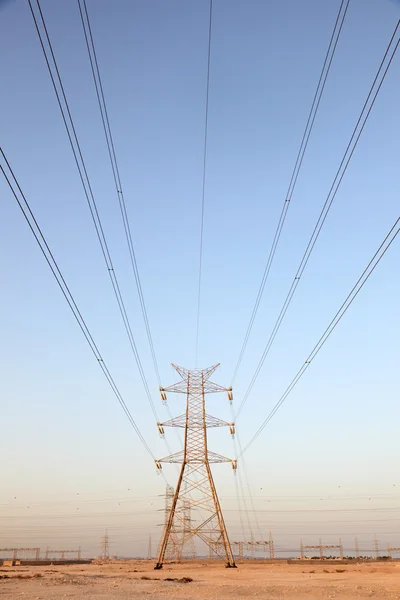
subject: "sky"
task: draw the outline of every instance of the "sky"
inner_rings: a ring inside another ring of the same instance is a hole
[[[2,545],[82,547],[85,557],[98,553],[100,538],[108,527],[112,551],[121,555],[146,555],[150,533],[154,552],[162,529],[165,484],[119,406],[86,343],[4,179],[0,178],[0,251],[3,258],[0,302],[1,444],[0,516]],[[400,496],[398,431],[399,243],[397,239],[303,378],[240,463],[236,481],[230,465],[216,465],[213,471],[232,540],[272,531],[278,549],[298,549],[300,541],[333,543],[340,535],[350,550],[357,534],[361,548],[371,549],[374,533],[383,545],[400,546]],[[198,367],[221,363],[212,380],[229,387],[251,314],[339,6],[339,1],[213,0]],[[163,386],[177,381],[171,362],[194,369],[206,92],[209,2],[162,1],[87,0],[146,306]],[[0,143],[99,348],[153,454],[160,458],[169,453],[159,436],[118,310],[27,2],[16,0],[0,4],[1,105]],[[236,426],[243,447],[283,393],[399,214],[398,154],[400,57],[396,54],[282,327]],[[288,290],[400,14],[400,4],[389,0],[351,0],[342,32],[271,272],[244,358],[234,385],[234,408],[243,398]],[[41,4],[139,352],[160,420],[169,418],[161,402],[118,206],[77,3],[42,0]],[[210,434],[211,449],[233,458],[236,451],[226,430]],[[227,397],[219,395],[208,398],[208,412],[230,421]],[[168,396],[171,414],[183,413],[183,397]],[[171,485],[178,478],[175,469],[167,465],[163,472]],[[174,452],[180,443],[172,430],[166,435]],[[242,503],[238,511],[236,482]]]

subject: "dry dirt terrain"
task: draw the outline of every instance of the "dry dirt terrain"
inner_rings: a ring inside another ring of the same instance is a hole
[[[204,561],[167,565],[160,571],[153,571],[153,561],[117,561],[109,564],[74,565],[55,565],[36,567],[0,567],[0,600],[22,598],[26,600],[66,599],[71,600],[79,599],[92,600],[129,599],[140,600],[149,598],[197,600],[202,599],[278,599],[313,600],[331,598],[346,600],[355,598],[400,599],[400,563],[363,563],[347,565],[343,564],[300,564],[290,565],[285,562],[270,564],[261,562],[240,564],[238,569],[225,569],[223,565]]]

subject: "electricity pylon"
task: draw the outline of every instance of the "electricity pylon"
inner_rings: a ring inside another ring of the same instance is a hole
[[[207,427],[215,427],[228,426],[233,435],[235,425],[206,414],[205,395],[211,393],[228,392],[228,400],[232,401],[232,391],[208,380],[219,365],[212,366],[204,370],[190,370],[174,365],[173,366],[182,378],[180,382],[165,388],[160,388],[161,398],[165,401],[167,392],[186,394],[186,410],[184,414],[163,423],[158,423],[159,430],[163,433],[166,426],[184,428],[184,447],[181,451],[156,461],[156,468],[161,470],[161,463],[181,463],[181,468],[168,520],[165,526],[155,569],[161,569],[167,552],[171,534],[175,528],[175,522],[180,520],[178,501],[190,500],[191,509],[196,508],[202,516],[202,522],[194,528],[191,524],[191,531],[186,533],[191,538],[196,535],[216,554],[226,561],[227,567],[236,567],[209,463],[231,462],[235,470],[237,462],[208,450],[207,439]]]
[[[358,560],[359,557],[359,546],[358,539],[359,538],[355,537],[355,555]]]
[[[101,539],[101,556],[102,560],[109,560],[109,541],[108,530],[106,530],[104,535]]]
[[[178,523],[174,523],[174,527],[170,530],[170,542],[167,549],[165,556],[166,560],[180,561],[182,557],[182,541],[180,538],[180,529]],[[173,487],[168,484],[166,488],[165,501],[165,507],[164,530],[167,525],[172,506],[175,493]]]
[[[183,519],[182,542],[182,558],[195,559],[196,557],[196,552],[193,535],[193,531],[191,513],[191,502],[186,499],[183,502]],[[184,550],[186,544],[187,548],[185,556],[184,554],[183,548]]]

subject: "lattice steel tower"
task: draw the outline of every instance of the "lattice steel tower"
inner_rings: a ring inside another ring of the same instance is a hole
[[[157,468],[161,470],[161,463],[181,463],[181,468],[168,520],[165,526],[155,569],[161,569],[163,564],[170,541],[170,537],[180,519],[180,506],[184,506],[185,501],[189,500],[191,509],[196,511],[201,517],[195,527],[191,524],[191,532],[185,532],[185,539],[197,536],[216,554],[226,561],[227,567],[236,567],[209,463],[231,462],[235,470],[237,462],[208,450],[207,439],[207,427],[215,427],[228,426],[234,435],[234,424],[223,421],[206,413],[205,404],[205,394],[227,392],[229,400],[232,401],[232,390],[209,381],[210,377],[219,365],[216,365],[204,370],[190,370],[174,365],[173,366],[182,378],[180,382],[165,388],[160,388],[162,400],[165,401],[167,392],[186,394],[186,413],[163,423],[157,423],[161,434],[166,426],[184,428],[184,447],[181,451],[156,461]]]

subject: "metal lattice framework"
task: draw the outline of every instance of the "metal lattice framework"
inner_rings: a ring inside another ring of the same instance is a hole
[[[12,552],[12,558],[13,560],[17,559],[18,552],[19,553],[32,553],[32,551],[35,555],[35,560],[39,560],[40,556],[40,548],[0,548],[0,553],[7,552]]]
[[[100,546],[101,550],[101,559],[104,560],[109,560],[110,555],[109,550],[109,541],[108,530],[105,530],[105,535],[101,538],[101,542]]]
[[[388,546],[388,555],[391,559],[393,553],[400,553],[400,547],[392,547]]]
[[[243,561],[245,552],[245,546],[246,542],[240,541],[234,541],[232,542],[232,546],[236,552],[236,557],[237,555],[239,561]]]
[[[45,556],[45,560],[49,560],[49,555],[53,555],[56,554],[60,555],[60,560],[64,560],[66,554],[75,554],[77,555],[76,559],[79,560],[81,559],[81,550],[80,546],[79,548],[75,550],[57,549],[49,549],[47,546]]]
[[[216,365],[204,370],[190,370],[174,365],[173,366],[182,378],[180,382],[165,388],[160,388],[162,400],[166,400],[166,392],[186,394],[186,410],[184,414],[158,425],[160,432],[164,434],[164,427],[184,427],[184,447],[181,451],[156,461],[156,467],[161,470],[161,463],[181,463],[181,468],[168,520],[165,526],[159,552],[158,561],[155,568],[160,570],[168,554],[169,546],[173,544],[174,531],[180,529],[184,511],[185,501],[190,502],[191,509],[195,509],[201,517],[199,524],[194,527],[191,522],[183,526],[184,534],[183,545],[191,540],[196,535],[209,547],[210,552],[225,560],[228,567],[236,567],[211,470],[210,463],[230,462],[235,470],[237,462],[208,450],[207,437],[207,428],[227,426],[234,434],[234,424],[224,421],[207,414],[205,406],[205,394],[224,392],[228,393],[228,398],[232,401],[232,390],[209,381],[210,377],[219,365]]]
[[[245,560],[244,559],[247,554],[247,551],[249,551],[251,559],[255,559],[255,551],[263,551],[266,559],[267,550],[269,553],[269,559],[273,560],[275,557],[274,543],[271,531],[270,531],[268,540],[255,541],[253,537],[250,541],[233,541],[231,544],[235,551],[235,555],[238,556],[239,561]]]
[[[170,542],[166,550],[165,556],[165,560],[178,561],[182,559],[181,525],[177,519],[170,531]],[[167,484],[165,498],[165,506],[164,529],[167,525],[172,506],[175,493],[173,487]]]
[[[194,542],[191,512],[191,501],[187,499],[183,499],[183,519],[182,542],[182,558],[192,559],[196,558],[196,550]]]
[[[271,560],[275,559],[274,543],[271,536],[269,540],[255,541],[253,540],[247,543],[248,548],[250,549],[251,557],[255,559],[255,551],[260,550],[266,554],[268,549],[270,561]]]
[[[339,550],[340,559],[343,560],[343,545],[341,539],[339,539],[339,544],[335,545],[326,545],[322,544],[320,539],[320,544],[316,545],[304,545],[301,541],[300,548],[300,558],[304,560],[305,556],[304,551],[312,549],[313,550],[319,550],[320,555],[320,559],[324,559],[324,549],[334,549]]]

